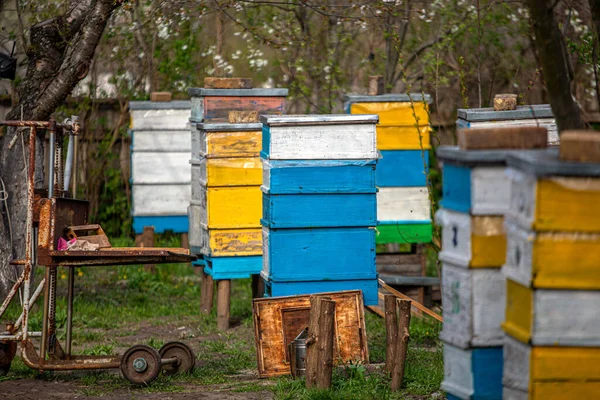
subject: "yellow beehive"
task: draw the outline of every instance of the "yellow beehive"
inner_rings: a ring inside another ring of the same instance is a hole
[[[250,256],[262,254],[262,231],[259,227],[254,229],[220,229],[202,230],[203,242],[212,256]]]
[[[231,186],[260,186],[262,182],[262,165],[259,157],[238,157],[234,158],[208,158],[203,161],[203,168],[201,168],[200,178],[208,187]]]
[[[260,186],[240,186],[238,187],[214,187],[206,188],[205,193],[201,201],[201,206],[205,213],[202,217],[201,221],[204,226],[210,229],[227,229],[260,228],[260,219],[262,215],[262,194]]]
[[[259,129],[258,131],[202,131],[200,137],[200,153],[205,155],[208,158],[233,157],[255,157],[259,155],[262,145],[261,141],[262,137],[262,133]]]

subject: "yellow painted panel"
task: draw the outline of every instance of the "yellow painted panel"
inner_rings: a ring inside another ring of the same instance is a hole
[[[600,348],[588,347],[532,347],[530,365],[530,380],[533,382],[544,380],[544,381],[555,380],[591,380],[600,381]]]
[[[258,157],[262,147],[262,135],[261,131],[242,131],[238,132],[206,132],[206,141],[207,157],[211,158],[216,157]]]
[[[541,231],[567,231],[590,232],[600,232],[600,210],[598,206],[600,202],[600,178],[554,178],[539,180],[537,184],[537,203],[535,209],[536,216],[535,229]]]
[[[505,321],[502,325],[505,332],[522,342],[528,343],[531,337],[532,316],[533,306],[533,291],[507,278],[506,289],[506,316]]]
[[[600,234],[541,233],[537,236],[533,248],[533,287],[544,288],[567,289],[600,290]]]
[[[597,399],[600,395],[600,382],[567,381],[569,382],[537,382],[533,384],[533,392],[529,398],[533,400],[588,400]]]
[[[377,146],[379,150],[411,150],[430,149],[430,134],[431,128],[428,126],[420,126],[418,129],[414,126],[376,126],[377,138]]]
[[[262,228],[254,229],[235,229],[213,230],[209,230],[211,252],[213,256],[250,256],[262,254]]]
[[[505,263],[506,255],[506,235],[482,236],[477,236],[473,235],[471,239],[472,254],[471,259],[471,268],[479,268],[484,267],[489,268],[496,267],[500,268]]]
[[[422,102],[413,102],[414,111],[410,102],[370,102],[368,103],[355,103],[351,105],[350,114],[375,114],[379,115],[379,125],[384,126],[402,126],[429,125],[428,106]]]
[[[208,228],[228,229],[229,228],[259,228],[262,215],[262,193],[259,186],[245,186],[241,187],[213,187],[207,189]]]
[[[259,157],[238,157],[234,158],[215,158],[206,160],[207,168],[207,186],[233,186],[258,185],[262,185],[262,165]]]

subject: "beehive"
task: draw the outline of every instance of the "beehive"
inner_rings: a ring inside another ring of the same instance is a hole
[[[600,229],[600,211],[591,205],[600,194],[600,164],[565,162],[559,159],[558,149],[511,154],[507,159],[511,188],[510,210],[506,213],[506,226],[508,237],[506,264],[502,270],[506,277],[506,315],[503,327],[507,335],[505,339],[504,386],[505,399],[548,399],[595,398],[600,388],[600,371],[597,366],[600,355],[600,321],[597,316],[600,305],[600,280],[597,268],[600,263],[599,239]]]
[[[430,201],[427,185],[427,176],[429,165],[430,136],[429,111],[428,105],[431,101],[430,95],[412,94],[389,94],[372,96],[352,95],[345,97],[345,109],[348,114],[379,114],[379,124],[377,128],[377,148],[380,152],[380,158],[377,169],[376,183],[379,188],[378,199],[378,228],[377,244],[395,243],[427,243],[431,241],[432,232],[431,228]]]
[[[263,116],[263,148],[261,154],[263,158],[263,209],[261,222],[263,226],[263,267],[261,275],[265,278],[266,296],[282,296],[344,290],[362,290],[365,304],[377,304],[377,276],[375,268],[375,235],[377,191],[375,183],[377,157],[375,127],[377,116],[319,115],[301,116]]]
[[[154,102],[146,101],[133,101],[129,103],[130,109],[131,161],[132,201],[133,228],[135,233],[140,234],[145,226],[153,226],[156,233],[161,233],[167,230],[183,233],[188,231],[188,219],[186,211],[190,198],[190,180],[188,156],[191,147],[188,122],[191,105],[189,101]]]

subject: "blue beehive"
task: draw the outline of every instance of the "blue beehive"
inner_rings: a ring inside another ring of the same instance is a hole
[[[261,274],[265,282],[265,296],[283,296],[347,290],[362,290],[365,304],[373,305],[378,303],[378,287],[375,263],[375,228],[377,221],[377,208],[375,179],[377,158],[375,127],[377,116],[315,116],[261,116],[263,124],[263,217],[261,221],[263,228],[263,268]]]

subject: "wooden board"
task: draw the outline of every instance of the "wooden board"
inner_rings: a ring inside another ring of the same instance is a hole
[[[450,163],[443,163],[443,197],[441,204],[443,208],[474,215],[504,215],[510,206],[510,193],[511,187],[509,179],[506,175],[504,167],[469,167],[461,166]]]
[[[155,130],[151,131],[137,130],[131,132],[132,138],[132,152],[139,152],[146,151],[150,152],[154,151],[169,152],[190,152],[191,148],[191,138],[189,130]]]
[[[419,221],[423,222],[431,220],[430,211],[430,203],[428,189],[427,187],[386,187],[378,189],[377,198],[377,221],[394,221],[400,223],[408,221]]]
[[[253,313],[258,369],[261,378],[290,374],[288,344],[307,326],[310,308],[310,296],[295,296],[291,297],[253,299]],[[353,361],[364,365],[369,363],[369,356],[364,317],[362,294],[358,291],[327,293],[327,296],[336,302],[335,321],[335,332],[334,359],[336,363]]]
[[[200,161],[192,161],[192,181],[210,187],[235,186],[256,186],[262,184],[262,165],[259,157],[233,157],[231,158],[204,158]]]
[[[132,216],[170,216],[185,215],[191,196],[191,188],[189,183],[187,184],[168,184],[142,185],[134,184],[132,187]]]
[[[503,127],[459,129],[457,134],[459,148],[463,150],[503,149],[539,149],[547,147],[547,132],[546,128],[534,126],[514,127],[507,127]]]
[[[600,210],[597,206],[600,202],[600,178],[560,177],[538,179],[534,176],[509,168],[508,173],[511,185],[510,210],[507,215],[524,229],[541,231],[584,232],[594,233],[600,232]]]
[[[504,347],[504,365],[503,382],[505,386],[525,393],[532,399],[594,398],[597,394],[600,387],[600,348],[576,347],[533,347],[506,336]],[[551,389],[558,389],[559,395],[553,394]],[[570,397],[575,394],[580,394],[580,396]]]
[[[204,268],[204,272],[209,275],[215,280],[245,279],[253,275],[259,274],[262,266],[262,256],[234,256],[232,257],[217,257],[205,258],[206,265]]]
[[[271,228],[300,228],[331,227],[361,227],[376,226],[376,194],[306,194],[272,195],[264,193],[262,201],[262,224]]]
[[[317,193],[321,194],[332,193],[376,193],[375,177],[377,160],[263,160],[263,173],[262,182],[264,191],[270,194],[300,194]]]
[[[362,123],[360,124],[342,124],[287,126],[263,126],[263,143],[261,155],[265,158],[278,160],[323,159],[374,159],[378,157],[376,145],[376,134],[375,123],[369,124]]]
[[[345,280],[354,279],[374,279],[376,275],[374,229],[362,227],[356,228],[285,229],[271,229],[263,227],[263,272],[271,280],[280,282],[289,281]]]
[[[502,346],[504,336],[501,327],[505,312],[505,283],[503,275],[499,269],[468,269],[443,262],[442,267],[442,296],[444,325],[440,337],[445,342],[460,348]]]
[[[542,127],[547,129],[548,145],[558,145],[560,140],[556,123],[555,118],[540,118],[536,119],[528,118],[530,119],[514,120],[484,121],[474,122],[468,122],[462,119],[457,120],[457,128],[480,128],[485,129],[489,128],[506,127],[537,126]]]
[[[130,110],[130,129],[135,130],[161,130],[185,130],[189,127],[190,109],[143,109],[138,110]]]
[[[416,127],[414,126],[377,126],[377,146],[379,150],[427,150],[431,148],[430,139],[432,128],[428,125]]]
[[[206,229],[199,224],[190,228],[190,246],[198,248],[200,254],[215,257],[247,256],[262,255],[262,236],[260,228],[248,229]]]
[[[524,286],[536,288],[553,289],[567,289],[600,290],[600,274],[598,270],[600,263],[600,234],[545,232],[547,233],[537,233],[521,229],[513,223],[507,222],[507,261],[503,268],[505,275]]]
[[[455,347],[449,344],[444,344],[444,379],[441,384],[441,389],[449,394],[448,398],[470,399],[502,400],[502,347],[481,348],[465,350]]]
[[[440,254],[440,258],[460,266],[472,268],[499,268],[504,264],[506,257],[506,236],[504,226],[504,218],[500,216],[473,216],[463,213],[442,209],[436,213],[436,221],[442,228],[442,250]]]
[[[255,157],[259,156],[261,148],[261,131],[237,131],[211,132],[196,129],[192,129],[192,152],[194,156],[199,157],[215,158],[228,157]]]
[[[383,223],[378,220],[376,240],[376,244],[387,244],[392,243],[407,244],[430,243],[432,239],[432,225],[430,222],[420,223]]]
[[[192,202],[192,208],[194,212],[199,212],[200,221],[203,226],[214,229],[260,228],[260,223],[261,211],[262,193],[259,186],[242,186],[238,187],[216,187],[208,188],[202,187],[202,195],[200,199]]]
[[[378,162],[376,172],[376,181],[378,187],[423,187],[427,185],[427,174],[429,170],[429,151],[411,150],[385,150],[380,152],[381,156]]]
[[[376,102],[354,103],[350,105],[350,114],[375,114],[379,115],[379,126],[406,126],[413,127],[416,125],[424,126],[429,124],[428,105],[421,101],[414,101],[413,103],[409,102]]]
[[[189,184],[191,181],[191,170],[189,162],[189,152],[133,152],[131,156],[131,175],[132,183],[137,184]]]
[[[504,331],[521,342],[544,346],[575,346],[596,347],[600,346],[600,320],[597,315],[600,304],[600,291],[562,290],[530,289],[507,278],[506,297],[506,317],[503,327]]]

